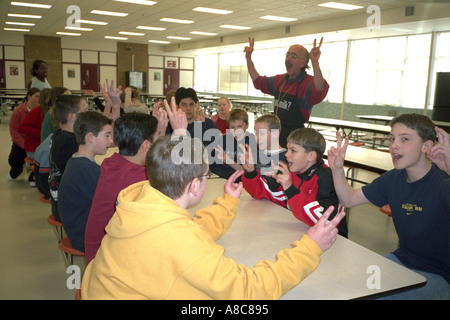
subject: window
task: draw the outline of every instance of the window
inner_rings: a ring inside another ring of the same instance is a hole
[[[415,35],[351,41],[350,60],[346,93],[346,101],[351,103],[373,105],[388,105],[412,108],[424,108],[427,85],[429,56],[431,41],[431,34]]]
[[[437,33],[435,39],[436,43],[435,46],[435,50],[433,70],[433,74],[430,80],[430,93],[428,101],[428,108],[431,109],[434,103],[434,99],[436,80],[436,72],[450,72],[450,32],[443,32],[441,33]]]
[[[229,53],[223,53],[219,55],[219,93],[230,94],[247,95],[248,73],[247,67],[244,54],[241,52],[233,52]]]
[[[218,54],[208,54],[206,55],[200,55],[195,57],[194,87],[197,92],[206,92],[217,93],[218,63]]]
[[[366,40],[361,40],[353,41],[349,44],[351,45],[349,66],[346,89],[346,101],[355,104],[373,104],[375,92],[374,92],[376,76],[376,59],[377,55],[378,39],[370,39]]]
[[[321,48],[321,54],[319,62],[324,79],[329,83],[330,87],[326,99],[330,102],[341,103],[343,98],[343,90],[345,78],[345,73],[347,54],[347,41],[339,41],[341,42],[324,43]],[[313,75],[312,66],[307,73]]]

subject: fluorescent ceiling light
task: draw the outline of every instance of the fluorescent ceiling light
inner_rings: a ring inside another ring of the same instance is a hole
[[[100,25],[107,25],[108,23],[109,22],[95,21],[91,20],[87,20],[77,19],[76,22],[81,23],[87,24]]]
[[[5,24],[12,25],[27,26],[35,26],[35,24],[33,23],[16,22],[10,22],[6,21]]]
[[[240,26],[234,25],[222,25],[219,27],[224,28],[239,30],[247,30],[252,28],[250,27]]]
[[[156,1],[139,0],[113,0],[119,2],[123,2],[135,4],[145,5],[149,5],[149,6],[153,5],[157,3]]]
[[[81,36],[81,35],[80,33],[76,33],[60,32],[56,32],[56,34],[61,35],[76,36]]]
[[[260,19],[271,20],[275,21],[290,22],[298,20],[295,18],[291,18],[276,16],[267,15],[267,16],[260,17]]]
[[[328,3],[324,3],[317,5],[319,6],[331,8],[345,10],[353,10],[363,8],[362,6],[359,6],[347,4],[334,2],[326,2]]]
[[[94,29],[90,28],[76,27],[66,26],[65,29],[70,30],[85,31],[91,31]]]
[[[17,31],[28,32],[31,30],[27,29],[11,28],[4,28],[4,30],[9,31]]]
[[[159,31],[163,31],[167,29],[165,28],[159,27],[143,26],[138,26],[135,28],[140,29],[148,30]]]
[[[166,38],[170,39],[181,40],[191,40],[191,38],[183,37],[173,36],[169,36]]]
[[[172,43],[168,41],[154,40],[150,40],[147,42],[152,43],[165,44],[169,44]]]
[[[191,34],[200,35],[211,36],[215,36],[218,34],[216,33],[203,32],[197,31],[193,31],[189,33]]]
[[[209,13],[216,14],[220,14],[224,15],[233,13],[233,11],[217,9],[201,7],[197,7],[197,8],[192,9],[193,11]]]
[[[121,31],[117,33],[124,35],[140,36],[144,36],[146,34],[142,33],[128,32],[124,31]]]
[[[8,14],[8,16],[13,17],[19,17],[26,18],[39,19],[43,17],[39,15],[35,15],[21,14],[14,14],[10,13],[12,14]]]
[[[115,16],[124,17],[128,15],[128,13],[115,12],[109,11],[95,10],[93,10],[89,13],[101,15]]]
[[[41,8],[48,9],[52,7],[51,5],[42,4],[32,3],[17,2],[13,1],[12,3],[11,1],[11,5],[18,6],[30,7],[37,8]]]
[[[160,19],[160,21],[167,22],[177,23],[184,24],[189,24],[194,23],[194,21],[188,20],[175,19],[169,18],[164,18]]]
[[[104,38],[108,39],[119,40],[127,40],[129,39],[125,37],[109,36],[105,36]]]

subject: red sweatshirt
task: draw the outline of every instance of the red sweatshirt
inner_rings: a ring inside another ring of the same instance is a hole
[[[245,172],[242,181],[245,189],[253,198],[260,199],[268,199],[275,203],[291,210],[295,217],[309,225],[312,226],[321,218],[322,212],[332,205],[336,208],[330,216],[331,220],[338,212],[344,209],[339,204],[339,202],[334,187],[331,169],[321,160],[303,173],[297,173],[291,172],[291,179],[292,183],[291,187],[286,190],[271,177],[263,176],[256,170],[252,172]],[[339,226],[339,234],[347,237],[347,226],[344,218]]]
[[[24,137],[24,148],[26,152],[34,152],[41,143],[41,129],[42,123],[44,119],[44,115],[42,113],[41,107],[35,107],[27,114],[20,124],[18,129]]]

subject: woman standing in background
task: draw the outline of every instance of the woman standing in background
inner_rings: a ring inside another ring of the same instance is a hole
[[[51,90],[51,86],[49,83],[47,79],[48,73],[48,66],[46,62],[42,60],[37,59],[33,62],[32,73],[33,77],[32,78],[31,83],[29,83],[28,88],[39,88],[37,89],[42,90],[45,88],[50,88]]]

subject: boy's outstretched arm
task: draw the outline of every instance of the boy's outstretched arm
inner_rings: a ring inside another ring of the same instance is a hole
[[[196,212],[193,218],[194,222],[202,226],[215,241],[219,239],[230,227],[236,215],[243,187],[242,182],[236,183],[234,181],[243,174],[243,171],[235,171],[226,182],[224,186],[224,195],[215,199],[213,205],[201,209]]]
[[[344,145],[342,147],[342,138],[339,131],[337,133],[337,147],[331,147],[328,152],[328,164],[332,171],[334,186],[339,199],[340,204],[346,207],[350,207],[368,202],[367,198],[364,195],[361,188],[355,190],[347,182],[343,166],[344,164],[345,154],[348,146],[349,140],[348,135],[345,139]]]

